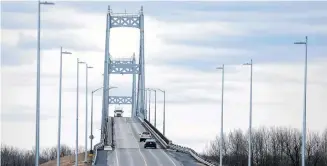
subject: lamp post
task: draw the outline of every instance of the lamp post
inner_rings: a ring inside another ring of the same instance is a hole
[[[148,120],[151,124],[151,91],[152,90],[148,89],[149,93],[149,116]]]
[[[156,98],[157,94],[156,96],[156,90],[154,88],[155,96],[155,111],[154,124],[155,128],[156,126],[156,116],[157,118],[156,114],[157,116],[156,111]]]
[[[151,118],[150,120],[151,115],[150,111],[151,99],[151,91],[154,91],[155,93],[155,113],[154,117],[155,115],[154,120],[154,125],[156,128],[156,93],[157,89],[155,89],[147,88],[147,89],[149,92],[149,121],[151,124]]]
[[[147,100],[148,96],[147,89],[144,90],[145,94],[145,109],[144,118],[147,119]]]
[[[93,96],[96,91],[97,93],[97,91],[102,89],[104,87],[101,87],[97,89],[93,91],[92,90],[91,101],[91,133],[90,137],[89,137],[91,141],[90,142],[90,146],[91,148],[90,147],[91,151],[93,147],[93,141],[94,137],[93,132]],[[116,87],[110,87],[106,90],[114,89],[112,88],[118,88]]]
[[[166,99],[165,94],[165,90],[157,89],[158,90],[162,92],[163,92],[164,98],[163,112],[163,134],[165,137],[165,103]]]
[[[149,89],[149,91],[154,91],[155,93],[155,112],[154,115],[155,113],[154,118],[154,125],[156,128],[156,89]],[[149,121],[151,124],[150,118]],[[150,102],[149,104],[151,104]],[[151,94],[151,93],[150,92],[150,94]],[[150,98],[151,98],[151,97],[150,96]],[[149,112],[150,112],[150,111],[149,110]],[[150,113],[149,114],[150,116]]]
[[[35,162],[35,166],[39,166],[39,143],[40,137],[39,139],[40,131],[40,67],[41,69],[40,60],[40,21],[41,23],[40,16],[40,11],[41,5],[54,5],[54,3],[50,2],[44,2],[38,1],[38,20],[37,39],[37,78],[36,85],[37,83],[36,92],[36,134],[35,141],[36,147]]]
[[[302,138],[303,136],[302,143],[302,166],[305,166],[305,159],[306,141],[306,109],[307,91],[307,52],[308,38],[309,37],[305,36],[305,42],[295,42],[294,44],[306,45],[305,46],[305,61],[304,78],[304,100],[303,105],[304,103],[303,114],[303,120]]]
[[[150,112],[151,98],[151,90],[152,90],[154,89],[147,88],[143,89],[143,88],[138,89],[144,91],[145,95],[145,109],[147,109],[147,97],[149,100],[149,117],[147,118],[145,114],[144,117],[145,115],[144,119],[147,119],[150,123],[150,118],[151,120],[150,116]],[[149,91],[149,96],[147,95],[147,91]],[[146,111],[147,113],[147,110]]]
[[[252,82],[253,66],[253,62],[251,58],[250,63],[245,63],[242,65],[246,65],[251,67],[251,71],[249,72],[251,72],[250,81],[250,108],[249,125],[249,147],[248,162],[248,166],[251,166],[251,157],[252,149],[251,145],[252,137]]]
[[[86,102],[85,115],[85,150],[84,163],[88,162],[87,161],[87,131],[88,127],[87,123],[88,117],[88,69],[92,69],[93,68],[92,66],[88,66],[87,62],[86,64],[85,62],[86,70],[86,96],[85,94],[86,98],[86,100],[85,104]]]
[[[78,166],[78,110],[79,106],[78,108],[79,104],[79,64],[85,64],[85,62],[83,62],[79,61],[79,58],[77,58],[77,83],[76,98],[76,141],[75,156],[75,166]]]
[[[224,108],[224,69],[225,71],[224,67],[224,63],[222,66],[223,67],[218,67],[215,69],[222,70],[222,85],[221,89],[222,87],[221,106],[221,124],[220,139],[220,166],[222,166],[222,162],[223,156],[222,156],[223,136],[223,114],[224,110],[223,112]]]
[[[58,136],[57,153],[57,166],[60,166],[60,148],[61,126],[61,105],[62,89],[62,55],[65,54],[72,54],[71,52],[63,51],[62,52],[62,47],[60,47],[60,71],[59,88],[59,102],[58,119]]]

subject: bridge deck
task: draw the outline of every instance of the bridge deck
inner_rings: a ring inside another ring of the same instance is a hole
[[[157,145],[157,149],[144,149],[144,142],[139,142],[139,134],[146,130],[142,125],[140,121],[136,119],[124,117],[114,117],[114,130],[115,150],[110,152],[100,151],[96,166],[199,166],[199,164],[192,159],[189,155],[181,153],[168,151],[162,148],[158,142]]]

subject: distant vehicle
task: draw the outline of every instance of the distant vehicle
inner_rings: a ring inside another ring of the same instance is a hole
[[[151,138],[151,134],[148,132],[146,131],[141,134],[140,135],[140,142],[146,141],[147,139]]]
[[[123,111],[122,109],[115,109],[114,113],[114,117],[122,117]]]
[[[155,148],[156,149],[157,148],[156,143],[157,142],[153,139],[148,139],[145,141],[144,148],[151,147]]]

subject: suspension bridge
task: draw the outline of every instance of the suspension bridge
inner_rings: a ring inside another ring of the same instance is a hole
[[[155,127],[149,121],[148,116],[148,111],[146,105],[146,91],[145,66],[144,43],[144,35],[145,29],[144,21],[143,6],[138,13],[114,13],[109,5],[106,20],[106,30],[105,47],[103,85],[102,115],[101,124],[101,137],[100,142],[93,146],[94,155],[92,164],[98,166],[110,165],[115,166],[197,166],[202,165],[213,166],[213,164],[203,158],[192,149],[175,144]],[[111,29],[121,27],[136,28],[140,30],[139,52],[131,58],[120,59],[116,59],[111,55],[109,46]],[[114,96],[110,95],[110,76],[114,74],[133,75],[131,96]],[[109,115],[109,104],[131,104],[131,117],[115,117]],[[150,132],[157,144],[157,149],[143,149],[144,143],[139,141],[141,132]]]

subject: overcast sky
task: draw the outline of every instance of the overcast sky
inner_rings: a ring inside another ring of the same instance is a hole
[[[145,33],[146,87],[165,89],[167,98],[166,109],[167,113],[166,130],[167,136],[175,142],[201,151],[207,142],[214,139],[220,129],[221,72],[214,69],[222,64],[226,64],[225,79],[224,128],[226,133],[236,129],[248,130],[249,104],[250,67],[240,65],[253,59],[253,127],[272,126],[292,127],[301,129],[302,124],[304,63],[304,46],[294,45],[294,41],[302,41],[309,35],[307,127],[311,131],[321,131],[327,127],[327,76],[327,2],[213,2],[207,3],[195,2],[64,2],[58,1],[55,6],[42,6],[41,25],[42,29],[41,34],[41,147],[55,146],[57,141],[57,126],[59,75],[59,61],[60,45],[67,51],[71,51],[74,55],[63,55],[62,143],[73,147],[75,139],[76,83],[76,57],[94,67],[89,72],[89,92],[102,86],[102,80],[105,39],[105,25],[107,5],[111,5],[112,11],[118,12],[138,12],[143,4],[145,17]],[[1,63],[1,91],[1,142],[30,150],[35,144],[36,66],[37,2],[1,2]],[[139,33],[138,29],[121,28],[111,29],[110,44],[110,53],[114,58],[131,57],[135,51],[138,56],[139,40]],[[80,145],[84,147],[85,111],[85,65],[80,67],[80,112],[79,135]],[[131,96],[132,82],[131,75],[115,75],[110,78],[110,85],[120,87],[111,91],[113,95]],[[99,139],[101,107],[101,92],[95,94],[94,107],[96,143]],[[158,92],[157,117],[158,128],[162,129],[162,94]],[[130,115],[130,107],[125,107],[125,116]],[[113,115],[114,105],[110,109],[110,115]]]

